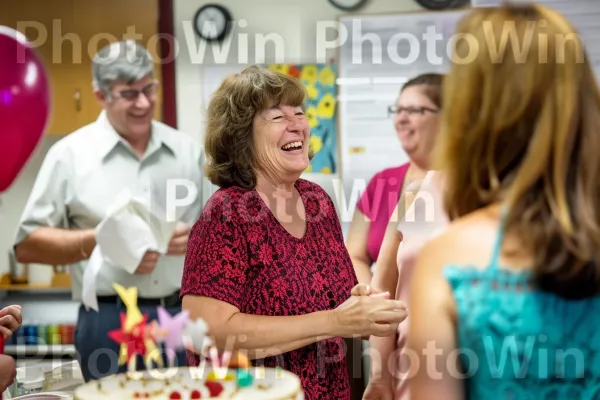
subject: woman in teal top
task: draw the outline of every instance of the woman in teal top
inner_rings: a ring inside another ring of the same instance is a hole
[[[600,203],[600,95],[592,68],[576,31],[563,16],[541,5],[513,5],[473,10],[459,24],[458,31],[466,40],[458,40],[456,54],[462,61],[453,65],[446,81],[437,159],[445,175],[444,205],[451,222],[446,230],[423,247],[413,276],[409,312],[411,317],[407,355],[411,359],[410,384],[411,400],[498,399],[600,399]],[[510,40],[511,29],[516,35],[515,43]]]

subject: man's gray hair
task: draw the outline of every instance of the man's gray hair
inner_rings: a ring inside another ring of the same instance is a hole
[[[93,87],[102,91],[108,95],[111,83],[115,81],[121,81],[130,84],[145,77],[154,75],[154,63],[151,55],[145,48],[134,41],[130,40],[126,40],[110,44],[101,49],[95,56],[92,62]]]

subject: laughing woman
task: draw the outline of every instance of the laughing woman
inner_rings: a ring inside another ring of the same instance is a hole
[[[343,339],[358,336],[393,336],[399,324],[407,316],[402,302],[381,298],[350,295],[357,282],[333,202],[321,187],[299,178],[309,165],[309,124],[303,109],[305,90],[299,81],[268,69],[250,67],[222,83],[210,103],[205,145],[208,178],[220,188],[210,199],[190,235],[182,285],[183,306],[193,318],[201,317],[207,322],[219,348],[234,343],[236,349],[246,351],[255,364],[271,367],[280,366],[298,375],[301,379],[307,400],[327,399],[350,400],[350,391]],[[189,361],[193,366],[198,363],[197,355],[190,354]]]

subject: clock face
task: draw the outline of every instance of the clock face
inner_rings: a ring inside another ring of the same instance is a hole
[[[330,3],[337,8],[341,10],[347,11],[351,11],[356,10],[363,6],[366,2],[366,0],[329,0]]]
[[[210,4],[204,6],[197,11],[194,21],[194,27],[197,34],[204,39],[208,41],[220,41],[226,36],[229,30],[232,19],[230,13],[222,5]]]

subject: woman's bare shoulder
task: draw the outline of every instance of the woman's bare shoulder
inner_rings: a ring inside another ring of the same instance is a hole
[[[492,209],[484,209],[472,213],[458,219],[451,221],[443,233],[429,241],[423,248],[422,253],[434,257],[433,263],[440,269],[449,264],[467,264],[473,266],[485,267],[489,261],[494,243],[499,231],[500,214]]]

